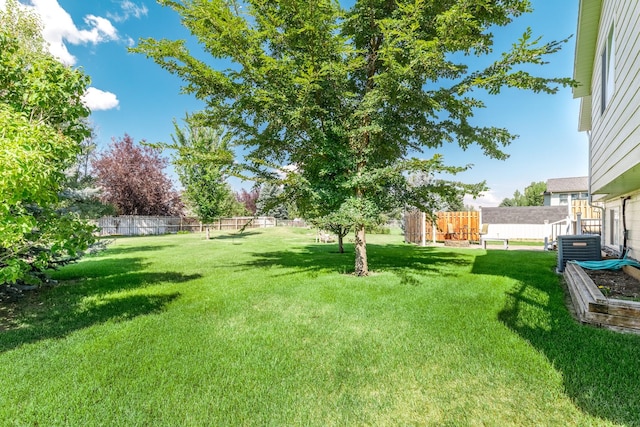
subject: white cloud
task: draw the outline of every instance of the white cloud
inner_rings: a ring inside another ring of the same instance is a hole
[[[76,64],[76,59],[67,48],[67,43],[77,45],[90,43],[95,45],[102,42],[119,40],[118,32],[108,19],[89,14],[83,19],[87,28],[81,29],[77,27],[69,13],[60,6],[57,0],[31,0],[30,4],[25,6],[33,9],[41,18],[43,25],[43,37],[49,44],[49,51],[62,62],[68,65]],[[1,0],[4,4],[7,0]]]
[[[107,110],[119,107],[119,101],[116,95],[112,93],[101,90],[93,87],[89,87],[83,97],[83,102],[90,110],[94,111]]]
[[[142,17],[147,15],[148,11],[147,7],[143,4],[139,6],[129,0],[123,0],[120,4],[123,13],[108,13],[107,16],[117,22],[122,22],[134,17],[138,19]]]
[[[483,193],[479,196],[474,199],[472,196],[466,195],[463,200],[464,205],[474,206],[477,210],[480,206],[487,207],[494,207],[499,205],[503,198],[500,198],[498,195],[491,191],[488,191]]]
[[[297,165],[295,164],[290,164],[288,165],[283,166],[280,168],[275,170],[278,176],[282,179],[286,178],[289,174],[293,172],[297,172],[299,169]]]

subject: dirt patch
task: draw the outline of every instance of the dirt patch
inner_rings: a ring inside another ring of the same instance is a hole
[[[7,285],[0,285],[0,332],[15,329],[20,327],[19,317],[24,312],[27,307],[40,306],[43,304],[39,299],[39,295],[43,288],[31,290],[23,290],[18,287]]]
[[[640,281],[620,270],[592,270],[584,269],[587,275],[592,279],[595,284],[607,298],[640,301]]]

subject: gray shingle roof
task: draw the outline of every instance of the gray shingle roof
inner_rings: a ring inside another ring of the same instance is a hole
[[[545,220],[549,222],[555,222],[566,218],[568,214],[568,206],[531,206],[529,207],[481,207],[482,223],[493,224],[543,224]]]
[[[547,179],[547,193],[555,193],[578,192],[588,192],[588,177],[583,177],[557,178]]]

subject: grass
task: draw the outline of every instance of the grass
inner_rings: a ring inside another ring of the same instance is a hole
[[[404,244],[398,234],[370,236],[369,260],[374,272],[369,278],[351,277],[353,254],[338,254],[336,244],[313,244],[314,231],[281,228],[217,236],[208,242],[195,235],[117,239],[107,252],[59,270],[55,275],[61,285],[24,300],[17,315],[0,323],[0,425],[121,425],[125,426],[276,425],[577,425],[640,425],[640,336],[617,334],[575,323],[566,309],[560,279],[554,274],[555,256],[542,252],[418,247]]]

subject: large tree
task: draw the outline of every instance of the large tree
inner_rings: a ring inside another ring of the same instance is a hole
[[[82,221],[74,214],[64,209],[60,197],[65,181],[64,171],[72,164],[83,140],[90,132],[85,119],[90,113],[81,101],[90,79],[79,70],[67,67],[55,60],[46,50],[37,18],[14,1],[9,0],[4,10],[0,10],[0,283],[39,283],[46,269],[78,258],[94,240],[92,233],[93,227]]]
[[[160,149],[145,145],[135,144],[133,138],[126,134],[122,139],[113,139],[107,150],[100,152],[92,162],[92,173],[101,191],[100,196],[104,203],[113,205],[119,215],[151,215],[155,216],[178,215],[182,213],[182,205],[179,195],[174,189],[171,181],[164,171],[168,163],[167,159],[162,157]]]
[[[228,68],[214,68],[189,52],[185,41],[143,39],[135,51],[144,53],[186,82],[184,90],[207,102],[207,115],[230,131],[237,142],[249,148],[249,165],[256,176],[273,177],[286,166],[294,166],[284,180],[285,188],[315,193],[318,181],[306,179],[304,171],[316,162],[335,161],[328,173],[338,172],[342,212],[349,215],[355,230],[355,271],[358,276],[368,274],[365,228],[395,196],[406,194],[406,172],[440,173],[464,170],[444,166],[440,159],[410,159],[412,153],[454,142],[465,148],[477,143],[487,156],[503,159],[508,156],[501,150],[515,138],[506,129],[475,125],[472,120],[475,110],[485,106],[473,91],[497,94],[506,86],[554,94],[559,86],[570,84],[570,79],[535,77],[529,65],[543,65],[546,56],[558,50],[561,42],[542,43],[528,30],[504,54],[491,56],[492,63],[485,68],[473,68],[474,58],[492,54],[493,28],[509,24],[513,18],[531,10],[528,0],[438,0],[357,0],[349,10],[343,10],[338,2],[329,0],[185,0],[181,1],[161,0],[180,14],[184,25],[200,40],[202,48],[213,57],[233,62]],[[474,192],[483,189],[454,184],[441,189]]]

